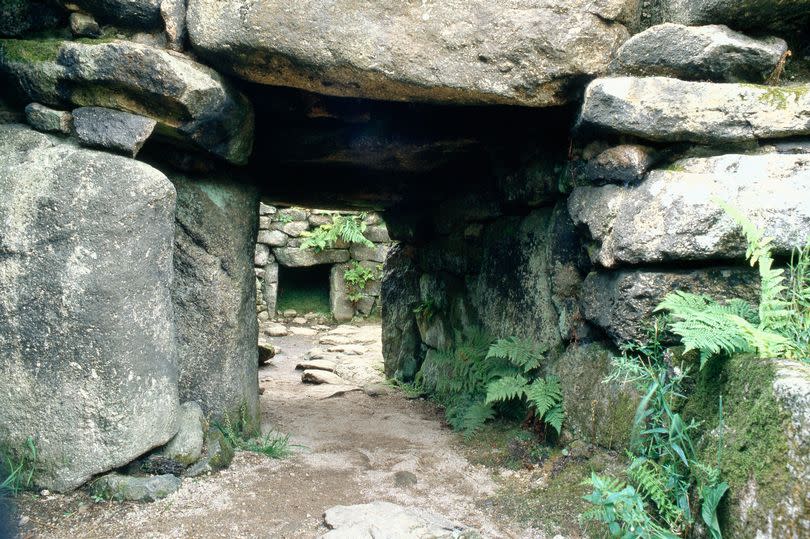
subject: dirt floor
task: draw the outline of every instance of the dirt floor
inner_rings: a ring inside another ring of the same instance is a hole
[[[458,436],[443,425],[439,411],[425,400],[411,400],[399,390],[389,389],[386,395],[372,397],[351,384],[353,376],[364,385],[382,381],[378,325],[329,333],[323,328],[315,335],[297,334],[272,339],[282,351],[259,371],[263,427],[290,434],[294,454],[283,460],[272,460],[262,455],[240,452],[229,469],[206,477],[184,480],[180,490],[167,498],[150,504],[95,502],[83,491],[67,495],[28,495],[19,500],[26,537],[59,538],[209,538],[316,537],[325,532],[321,515],[328,507],[381,500],[427,509],[480,531],[482,537],[541,538],[552,536],[518,523],[497,508],[504,489],[499,487],[498,471],[482,464],[471,464]],[[344,376],[350,384],[341,387],[301,384],[301,373],[294,366],[315,346],[340,363],[345,359]],[[341,345],[360,343],[360,349],[347,349],[351,355],[341,354]]]

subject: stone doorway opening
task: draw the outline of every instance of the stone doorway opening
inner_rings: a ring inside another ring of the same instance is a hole
[[[284,312],[290,310],[306,313],[330,313],[330,279],[331,265],[325,264],[305,267],[299,267],[279,266],[276,308],[278,312]]]

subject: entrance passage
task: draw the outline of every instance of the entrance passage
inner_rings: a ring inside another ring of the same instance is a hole
[[[330,313],[330,263],[304,267],[295,267],[279,266],[279,273],[277,309],[280,313],[290,309],[295,310],[299,313]]]

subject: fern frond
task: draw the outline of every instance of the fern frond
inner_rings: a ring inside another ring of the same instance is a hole
[[[556,405],[550,409],[544,414],[543,419],[545,423],[553,427],[559,436],[561,433],[561,428],[565,417],[564,408],[560,405]]]
[[[505,358],[512,362],[515,366],[522,368],[525,374],[538,367],[544,358],[545,348],[529,340],[512,337],[504,339],[499,339],[489,347],[486,358]]]
[[[527,402],[535,408],[535,412],[538,417],[543,417],[554,407],[561,403],[563,399],[562,389],[558,378],[549,375],[546,379],[539,378],[533,381],[526,389]]]
[[[484,401],[488,404],[498,402],[505,402],[517,398],[521,398],[526,394],[528,381],[526,378],[520,375],[503,377],[489,383],[487,387],[486,400]]]
[[[657,507],[659,516],[672,528],[676,528],[684,519],[683,512],[670,497],[667,487],[667,477],[654,462],[644,458],[640,458],[635,460],[627,470],[627,475],[641,494],[653,502]]]
[[[480,429],[484,424],[495,416],[495,410],[488,404],[481,402],[475,402],[459,408],[458,410],[452,410],[448,411],[448,421],[454,429],[461,431],[468,437],[472,435]]]

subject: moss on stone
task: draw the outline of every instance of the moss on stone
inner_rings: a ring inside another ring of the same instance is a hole
[[[758,99],[761,103],[772,106],[779,110],[785,110],[790,101],[797,103],[810,91],[810,87],[806,85],[784,86],[766,86],[751,84],[743,84],[743,86],[759,91]]]
[[[55,39],[27,40],[5,39],[0,41],[0,57],[9,62],[55,62],[58,56],[59,50],[64,42],[63,40]]]
[[[778,504],[784,497],[789,484],[787,432],[789,428],[789,416],[776,400],[773,391],[774,368],[771,361],[748,356],[739,356],[726,360],[717,360],[707,365],[697,378],[696,388],[684,408],[685,418],[704,422],[698,451],[701,461],[711,464],[719,461],[722,477],[731,487],[719,510],[721,525],[732,537],[755,537],[757,527],[767,522],[769,514],[778,510]],[[722,430],[720,428],[719,401],[721,394],[723,398]]]

